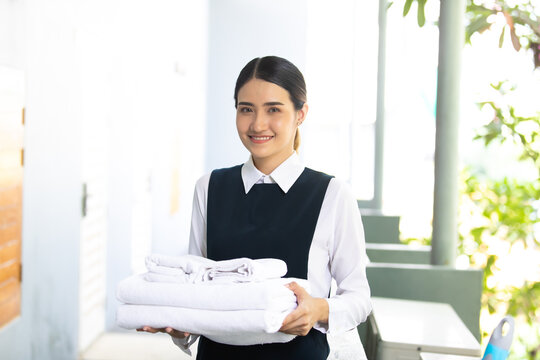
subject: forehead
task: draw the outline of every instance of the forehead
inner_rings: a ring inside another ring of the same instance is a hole
[[[259,79],[253,78],[244,84],[240,89],[238,93],[238,102],[244,101],[256,104],[259,103],[263,103],[271,101],[280,101],[284,103],[292,103],[290,99],[288,91],[276,84]]]

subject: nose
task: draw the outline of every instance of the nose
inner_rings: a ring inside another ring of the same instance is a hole
[[[266,116],[265,116],[259,112],[255,112],[252,121],[251,126],[251,130],[254,132],[259,133],[265,131],[267,128],[267,121]]]

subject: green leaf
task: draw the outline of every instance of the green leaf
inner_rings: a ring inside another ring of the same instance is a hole
[[[476,242],[480,244],[482,241],[482,235],[484,231],[487,228],[483,227],[476,227],[478,228],[473,228],[471,231],[471,235],[472,235]]]
[[[506,26],[504,26],[502,30],[501,34],[499,38],[499,48],[502,48],[504,42],[504,38]]]
[[[413,0],[406,0],[406,2],[404,6],[403,12],[403,16],[406,16],[410,10]]]
[[[487,21],[489,14],[487,15],[482,15],[476,18],[467,25],[466,30],[466,43],[470,43],[472,35],[477,32],[481,33],[485,31],[490,28],[492,24]]]
[[[425,5],[427,0],[417,0],[418,4],[417,17],[418,24],[421,28],[422,27],[425,25]]]

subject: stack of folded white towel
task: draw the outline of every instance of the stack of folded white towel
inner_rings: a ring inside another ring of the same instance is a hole
[[[296,295],[284,285],[295,281],[309,292],[309,285],[306,280],[293,278],[283,278],[287,271],[286,263],[278,259],[255,259],[241,258],[223,261],[215,261],[201,257],[190,255],[175,257],[160,255],[151,255],[146,258],[147,273],[130,277],[119,283],[117,290],[117,299],[123,303],[117,308],[117,324],[123,328],[135,329],[147,326],[158,328],[171,327],[178,330],[205,336],[213,341],[234,345],[248,345],[279,342],[288,342],[295,336],[278,332],[286,316],[297,307]]]

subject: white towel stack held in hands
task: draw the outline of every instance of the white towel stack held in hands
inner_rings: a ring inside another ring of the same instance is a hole
[[[288,270],[284,261],[277,259],[255,259],[241,258],[223,261],[215,261],[201,257],[190,255],[175,257],[160,255],[151,255],[146,258],[147,273],[130,277],[120,282],[117,288],[117,299],[123,303],[117,310],[117,324],[122,328],[135,329],[147,326],[158,328],[171,327],[181,331],[203,335],[216,342],[234,345],[248,345],[291,341],[296,336],[278,332],[286,316],[297,307],[296,295],[284,285],[294,281],[310,292],[307,280],[292,278],[282,278]]]
[[[147,280],[152,281],[189,283],[218,282],[230,283],[235,282],[249,282],[265,280],[283,277],[287,271],[287,267],[284,261],[277,259],[262,259],[254,260],[247,258],[240,258],[222,261],[215,261],[202,257],[191,255],[176,257],[161,255],[151,255],[146,258],[146,265],[149,272],[144,276]]]

